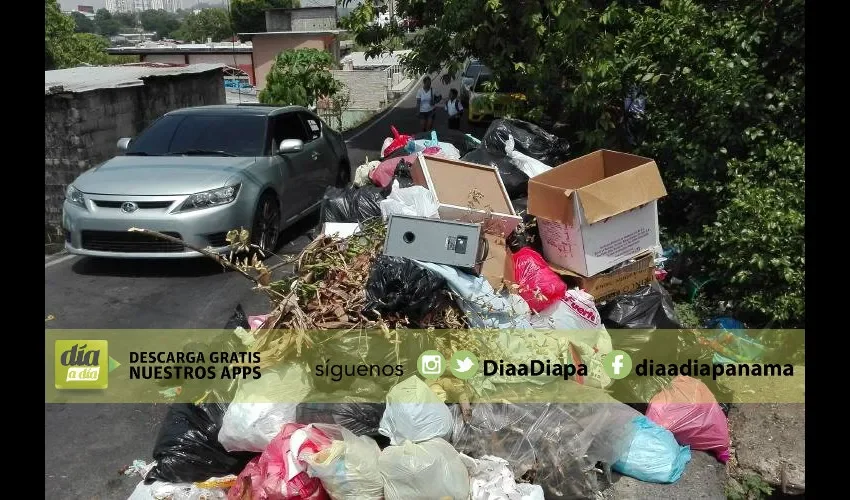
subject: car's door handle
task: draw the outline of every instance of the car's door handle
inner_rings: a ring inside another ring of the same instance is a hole
[[[320,155],[321,154],[315,151],[312,154],[312,158],[314,161],[319,159]]]

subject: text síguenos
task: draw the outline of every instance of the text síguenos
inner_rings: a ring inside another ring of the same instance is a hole
[[[348,377],[389,377],[393,376],[402,377],[404,374],[404,369],[402,365],[391,365],[387,364],[381,365],[373,364],[369,365],[365,364],[334,364],[329,361],[324,364],[316,364],[314,372],[315,376],[322,377],[330,377],[330,381],[337,382],[342,380],[343,376]]]
[[[506,363],[502,360],[497,361],[493,360],[484,360],[482,364],[483,366],[483,375],[488,376],[544,376],[561,377],[565,380],[577,375],[582,376],[587,376],[588,370],[586,364],[570,364],[552,363],[548,360],[544,361],[538,360],[532,360],[528,363],[522,363],[516,364],[510,363]]]

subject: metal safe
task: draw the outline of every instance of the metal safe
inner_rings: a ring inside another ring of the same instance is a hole
[[[392,215],[389,220],[384,248],[384,255],[395,257],[402,257],[463,268],[476,273],[480,272],[480,268],[487,255],[487,243],[483,236],[481,225],[447,220],[401,215]]]

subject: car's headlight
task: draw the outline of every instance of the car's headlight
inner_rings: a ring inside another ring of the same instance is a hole
[[[82,192],[77,189],[72,185],[68,185],[65,198],[68,202],[78,206],[85,209],[85,200]]]
[[[188,197],[175,212],[176,213],[189,211],[213,207],[228,204],[235,200],[240,187],[240,184],[235,185],[194,194]]]

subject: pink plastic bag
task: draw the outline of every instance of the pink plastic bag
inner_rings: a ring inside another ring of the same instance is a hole
[[[549,267],[541,255],[529,247],[524,247],[514,254],[514,270],[515,278],[520,287],[519,294],[529,304],[530,308],[536,312],[542,311],[559,299],[563,298],[567,290],[566,285],[560,277],[553,271]]]
[[[376,185],[382,188],[386,187],[391,184],[394,176],[395,170],[399,162],[403,160],[408,163],[413,163],[416,159],[417,155],[413,154],[411,155],[397,157],[381,162],[369,175],[370,180]]]
[[[281,431],[270,443],[260,456],[250,461],[239,475],[235,484],[228,492],[228,500],[241,500],[246,497],[255,500],[329,500],[329,497],[318,478],[312,478],[307,473],[307,464],[300,459],[301,453],[316,453],[330,446],[333,440],[311,425],[290,423],[285,425]]]
[[[256,330],[262,327],[266,321],[271,317],[270,313],[265,315],[249,316],[248,321],[251,331]]]
[[[671,385],[654,396],[649,403],[646,415],[652,421],[671,431],[680,445],[689,445],[692,449],[712,452],[722,464],[728,462],[730,440],[727,419],[722,409],[707,386],[701,381],[692,377],[678,376],[672,381]]]
[[[389,145],[384,148],[381,154],[382,158],[388,156],[399,149],[405,147],[408,141],[412,139],[412,137],[404,134],[400,134],[394,126],[390,126],[393,138]]]

